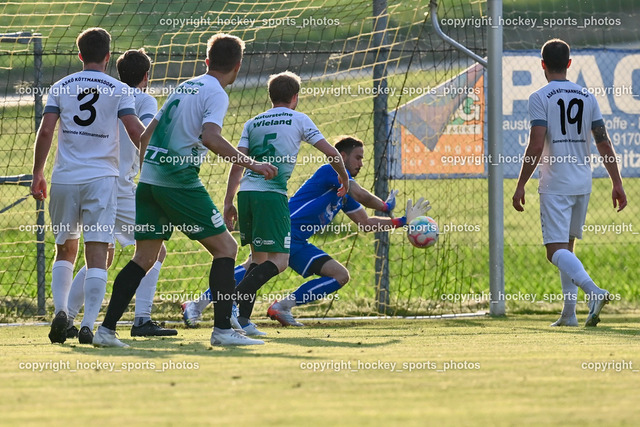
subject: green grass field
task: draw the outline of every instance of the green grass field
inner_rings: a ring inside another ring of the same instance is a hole
[[[98,349],[71,342],[53,345],[48,342],[46,326],[0,327],[0,380],[5,385],[0,392],[2,424],[86,425],[144,424],[167,425],[317,425],[362,426],[487,425],[498,426],[529,425],[635,425],[640,414],[635,397],[640,376],[640,344],[637,326],[640,314],[609,315],[606,307],[598,328],[548,328],[554,315],[522,316],[494,319],[486,317],[442,320],[310,321],[305,329],[282,328],[270,323],[261,325],[268,334],[266,345],[249,348],[212,348],[209,344],[210,327],[180,331],[176,338],[130,340],[127,326],[120,326],[121,338],[133,346],[129,349]],[[586,317],[581,306],[579,319]]]

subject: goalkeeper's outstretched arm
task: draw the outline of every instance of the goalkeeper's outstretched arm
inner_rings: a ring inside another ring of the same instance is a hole
[[[350,187],[349,194],[354,200],[368,208],[373,209],[384,212],[388,212],[386,203],[380,198],[363,188],[356,182],[352,179]]]
[[[364,208],[363,208],[347,214],[348,217],[358,225],[358,231],[373,232],[388,231],[404,225],[398,220],[401,218],[391,218],[374,216],[372,217],[368,216]]]
[[[386,231],[404,226],[416,217],[425,215],[431,208],[429,201],[425,201],[422,197],[414,204],[410,198],[407,202],[405,216],[396,218],[376,217],[369,217],[364,208],[348,213],[347,216],[358,225],[359,230],[370,232]]]
[[[349,193],[350,196],[355,200],[366,207],[391,214],[396,205],[396,197],[399,191],[397,190],[391,190],[386,200],[384,201],[360,186],[357,182],[353,181]]]

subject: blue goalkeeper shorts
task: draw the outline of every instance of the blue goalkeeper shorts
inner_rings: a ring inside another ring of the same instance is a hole
[[[314,275],[319,275],[320,270],[325,263],[332,259],[327,253],[306,241],[292,239],[290,247],[289,266],[304,278]]]

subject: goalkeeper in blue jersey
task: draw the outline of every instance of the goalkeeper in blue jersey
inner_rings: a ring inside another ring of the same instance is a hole
[[[381,199],[359,186],[354,179],[362,168],[364,155],[364,143],[353,137],[347,136],[340,139],[335,145],[343,160],[350,177],[350,185],[348,194],[340,198],[335,191],[340,187],[337,174],[329,164],[322,165],[300,188],[289,200],[289,206],[291,222],[291,237],[289,266],[303,277],[318,276],[302,284],[296,291],[279,301],[274,302],[268,309],[268,316],[286,326],[303,326],[292,316],[291,309],[296,306],[319,300],[336,291],[350,281],[348,269],[319,248],[307,241],[311,236],[327,227],[341,209],[363,231],[382,231],[404,226],[412,219],[425,213],[430,209],[429,202],[421,199],[414,205],[409,200],[405,216],[397,218],[369,217],[364,207],[391,213],[395,207],[397,191],[392,191],[386,201]],[[211,297],[207,290],[198,301],[188,301],[183,304],[183,318],[187,326],[194,326],[206,306],[210,303]],[[244,276],[247,270],[251,268],[251,259],[244,265],[235,267],[235,276],[237,284]],[[236,328],[240,326],[232,318],[232,323]]]

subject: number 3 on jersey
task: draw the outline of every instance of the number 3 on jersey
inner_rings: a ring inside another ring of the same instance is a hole
[[[91,98],[79,106],[79,111],[89,111],[89,116],[87,119],[83,119],[76,115],[73,118],[74,122],[78,125],[83,127],[90,126],[95,120],[97,116],[97,112],[93,105],[98,101],[99,97],[99,93],[97,89],[93,88],[88,88],[83,91],[77,96],[78,101],[82,101],[88,94],[94,94]]]
[[[559,99],[557,102],[560,108],[560,119],[561,131],[563,135],[567,135],[567,124],[577,124],[577,133],[580,135],[582,131],[582,120],[584,104],[583,100],[574,98],[569,101],[568,106],[565,107],[565,103],[563,99]],[[572,115],[573,110],[574,110],[573,106],[577,106],[577,110],[576,110],[574,115]]]

